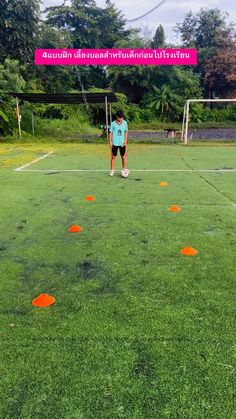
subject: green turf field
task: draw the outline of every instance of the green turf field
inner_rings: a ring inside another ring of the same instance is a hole
[[[0,145],[1,216],[0,233],[0,334],[0,418],[7,419],[30,418],[100,419],[209,418],[236,419],[236,364],[235,291],[236,269],[236,170],[236,146],[185,146],[130,145],[128,151],[128,167],[132,171],[128,179],[121,178],[118,170],[113,178],[108,176],[108,147],[104,145],[83,144],[63,145],[19,145]],[[56,304],[47,308],[32,307],[31,301],[41,293],[48,293],[56,298]],[[199,250],[195,257],[182,256],[179,251],[187,245]],[[66,231],[73,223],[82,226],[83,233],[71,234]],[[13,171],[52,151],[53,153],[19,171]],[[167,209],[175,204],[182,208],[182,212],[172,213]],[[91,203],[85,200],[86,195],[93,195],[97,199]],[[167,187],[160,187],[161,180],[169,183]],[[117,170],[121,166],[117,158]]]

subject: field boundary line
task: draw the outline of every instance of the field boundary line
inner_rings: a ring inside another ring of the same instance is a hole
[[[53,151],[50,152],[30,162],[15,169],[14,170],[14,171],[19,172],[19,171],[23,171],[24,168],[31,166],[31,165],[36,163],[41,160],[46,158],[50,155],[53,154]],[[32,171],[34,171],[33,169]]]
[[[40,160],[45,158],[49,155],[53,153],[52,151],[44,156],[40,157],[40,158],[33,161],[32,162],[22,166],[20,168],[14,169],[15,171],[30,172],[55,172],[53,173],[60,172],[109,172],[110,169],[28,169],[24,170],[24,168],[29,166],[35,163]],[[130,169],[130,173],[137,172],[184,172],[193,173],[197,172],[222,173],[227,173],[236,172],[236,169]],[[120,170],[116,171],[114,172],[119,172]]]
[[[236,208],[236,204],[228,198],[229,197],[222,192],[212,183],[206,179],[205,179],[203,175],[199,174],[205,171],[202,170],[195,173],[197,173],[200,179],[201,179],[208,185],[212,188],[225,199],[235,208]],[[193,170],[190,164],[181,156],[181,159],[189,169],[189,170]],[[222,171],[224,170],[231,171],[235,171],[235,169],[218,169]]]
[[[236,208],[236,205],[233,201],[232,202],[230,198],[222,192],[213,184],[202,176],[200,175],[198,176],[208,185],[212,188],[225,199],[235,208]]]

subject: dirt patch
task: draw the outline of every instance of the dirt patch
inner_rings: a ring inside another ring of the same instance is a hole
[[[84,261],[77,264],[77,272],[79,273],[80,277],[86,280],[92,279],[96,277],[103,272],[103,269],[100,264],[97,263],[89,260],[84,260]]]
[[[21,272],[19,276],[20,283],[19,290],[29,291],[31,293],[41,292],[50,294],[54,289],[63,289],[72,285],[80,283],[84,281],[90,281],[95,280],[99,281],[99,286],[88,293],[101,296],[105,294],[118,292],[117,288],[118,282],[117,275],[112,273],[110,269],[105,265],[104,261],[86,259],[77,263],[71,264],[30,261],[20,257],[15,257],[14,261],[18,263],[21,267]]]

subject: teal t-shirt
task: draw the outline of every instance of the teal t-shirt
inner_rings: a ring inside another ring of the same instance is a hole
[[[128,126],[127,121],[123,119],[122,123],[120,124],[118,124],[116,120],[113,121],[110,126],[109,131],[113,134],[112,139],[112,144],[116,146],[123,146],[124,141],[125,137],[125,131],[128,131]]]

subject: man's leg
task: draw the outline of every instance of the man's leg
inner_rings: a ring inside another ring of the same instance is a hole
[[[115,166],[115,161],[116,157],[112,155],[111,156],[111,170],[113,170],[114,172]]]
[[[126,147],[124,146],[125,147],[120,147],[120,153],[122,161],[122,170],[125,169],[126,169]]]
[[[126,169],[126,158],[124,155],[122,158],[122,170],[125,169]]]
[[[115,161],[117,154],[117,148],[116,146],[112,146],[111,157],[111,169],[110,176],[113,176],[114,174],[115,165]]]

